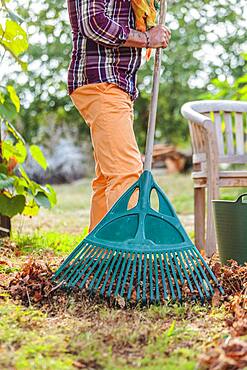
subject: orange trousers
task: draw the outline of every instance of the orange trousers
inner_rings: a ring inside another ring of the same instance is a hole
[[[105,82],[85,85],[74,90],[70,96],[74,104],[90,129],[91,138],[94,151],[95,167],[95,172],[96,176],[92,182],[92,194],[91,203],[89,232],[94,228],[118,199],[139,177],[142,172],[143,167],[139,150],[136,141],[133,128],[133,103],[127,93],[115,84]],[[132,197],[129,205],[137,200]]]

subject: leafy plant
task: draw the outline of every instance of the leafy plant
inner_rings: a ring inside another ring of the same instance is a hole
[[[213,88],[213,92],[208,93],[201,95],[201,98],[208,99],[225,99],[240,100],[247,101],[247,53],[242,53],[241,55],[243,59],[244,65],[243,70],[243,74],[239,77],[235,78],[231,84],[228,80],[221,81],[219,78],[214,78],[211,82]]]
[[[47,162],[40,148],[36,145],[30,145],[28,149],[26,143],[21,135],[11,123],[20,111],[20,101],[13,85],[8,84],[5,86],[0,86],[0,214],[5,216],[12,217],[19,213],[29,216],[33,216],[37,214],[40,207],[50,208],[56,204],[56,194],[51,184],[41,185],[31,180],[25,171],[23,165],[27,157],[28,151],[34,160],[45,170],[47,167]],[[1,0],[2,8],[0,13],[4,15],[5,26],[0,25],[0,46],[5,50],[0,62],[3,63],[3,59],[6,52],[10,54],[16,63],[19,64],[24,72],[27,68],[27,65],[21,58],[22,53],[26,51],[28,47],[27,35],[21,24],[23,21],[19,16],[8,9],[6,0]]]

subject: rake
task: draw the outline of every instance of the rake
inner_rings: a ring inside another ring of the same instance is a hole
[[[56,272],[53,278],[67,288],[85,288],[92,294],[99,293],[103,298],[122,297],[128,301],[145,304],[169,301],[177,301],[181,302],[186,299],[199,299],[202,303],[211,300],[216,286],[223,295],[223,290],[212,271],[190,239],[182,225],[172,205],[163,191],[154,180],[151,170],[159,85],[159,78],[161,62],[161,49],[156,49],[152,91],[145,157],[144,170],[138,181],[123,194],[97,226],[80,242]],[[159,23],[164,24],[166,9],[166,0],[161,0],[160,8],[161,10]],[[152,207],[151,196],[152,191],[156,193],[158,201],[158,210]],[[130,200],[134,193],[139,195],[135,206],[129,207]]]

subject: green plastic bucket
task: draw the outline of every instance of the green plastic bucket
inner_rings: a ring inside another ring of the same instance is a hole
[[[247,199],[246,201],[242,198],[247,197],[247,193],[243,193],[245,194],[240,195],[236,201],[217,200],[213,200],[214,217],[220,260],[224,265],[230,259],[236,260],[240,264],[244,264],[247,260]]]

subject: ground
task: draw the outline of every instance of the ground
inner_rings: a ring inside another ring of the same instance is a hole
[[[42,210],[39,216],[29,219],[19,216],[13,219],[13,237],[1,241],[0,276],[0,369],[51,369],[55,370],[72,369],[112,369],[116,370],[145,369],[150,370],[227,369],[247,368],[247,354],[245,344],[247,340],[247,331],[243,330],[246,322],[237,320],[246,320],[244,304],[239,292],[246,283],[232,278],[232,270],[221,271],[216,262],[215,267],[218,271],[219,276],[230,276],[227,286],[233,286],[237,294],[224,302],[217,295],[211,305],[203,306],[199,304],[172,304],[133,309],[126,307],[122,308],[91,300],[79,292],[67,295],[57,289],[51,293],[49,277],[63,259],[83,237],[88,222],[90,191],[90,180],[84,179],[71,184],[55,186],[58,196],[58,204],[52,211]],[[190,175],[174,175],[166,177],[160,171],[155,178],[168,194],[189,234],[193,239],[193,190]],[[224,191],[224,197],[235,197],[242,189]],[[238,268],[236,276],[244,273]],[[229,288],[228,293],[232,294],[233,290]]]

